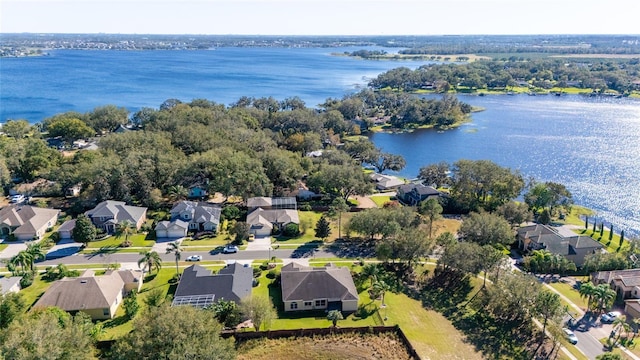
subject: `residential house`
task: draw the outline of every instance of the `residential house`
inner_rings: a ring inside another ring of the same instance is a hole
[[[199,185],[195,185],[188,188],[188,198],[193,199],[205,199],[207,198],[209,194],[207,188],[203,186]]]
[[[626,270],[602,271],[591,274],[593,284],[607,284],[623,299],[640,299],[640,269],[628,269]]]
[[[370,178],[375,182],[377,190],[384,191],[389,190],[396,189],[405,183],[405,181],[395,176],[387,175],[376,173],[371,173]]]
[[[146,220],[147,207],[127,206],[125,202],[110,200],[99,203],[94,209],[84,212],[92,221],[95,226],[102,229],[108,233],[114,233],[116,229],[117,224],[124,221],[129,221],[138,231]]]
[[[253,270],[249,265],[245,265],[234,263],[228,265],[216,274],[209,270],[199,265],[192,265],[185,269],[183,273],[173,298],[172,306],[188,305],[200,308],[204,308],[220,300],[231,301],[238,303],[244,298],[251,294],[253,282]]]
[[[112,319],[124,297],[133,289],[139,290],[142,285],[142,278],[141,273],[128,270],[110,271],[101,276],[97,276],[91,271],[87,271],[79,278],[64,278],[53,283],[35,304],[33,308],[41,308],[54,306],[73,314],[81,311],[86,313],[94,320]]]
[[[58,229],[58,231],[61,240],[65,240],[72,239],[73,237],[73,229],[75,228],[76,220],[77,219],[66,220]]]
[[[259,207],[254,210],[247,215],[247,222],[250,226],[250,233],[259,236],[268,236],[275,232],[280,231],[285,228],[289,224],[299,224],[299,218],[297,210],[289,209],[266,210]]]
[[[349,269],[345,267],[338,267],[332,264],[328,264],[323,267],[311,267],[292,262],[281,268],[281,279],[282,299],[285,311],[322,310],[337,310],[345,312],[353,312],[357,310],[359,296]]]
[[[181,238],[186,236],[188,231],[189,225],[190,224],[186,222],[179,219],[172,221],[161,221],[156,225],[155,230],[157,238]]]
[[[178,219],[188,223],[188,230],[196,231],[197,232],[204,231],[217,232],[220,221],[221,208],[207,203],[202,203],[191,201],[180,201],[174,205],[170,211],[171,217],[171,222],[176,223]]]
[[[20,291],[21,290],[20,281],[22,277],[18,276],[15,276],[11,277],[1,277],[0,280],[0,294],[3,295],[13,292],[16,293]]]
[[[37,240],[41,239],[48,229],[53,227],[57,222],[60,210],[34,207],[29,205],[14,204],[6,207],[0,210],[0,234],[5,235],[13,234],[18,240],[22,241]]]
[[[297,210],[297,202],[295,197],[252,197],[247,200],[247,206],[249,213],[258,208],[262,208],[264,210],[287,209]]]
[[[410,183],[398,186],[396,197],[403,203],[412,206],[416,206],[423,201],[427,200],[431,198],[438,198],[442,195],[439,191],[434,188],[430,186],[426,186],[420,183]]]
[[[536,224],[522,227],[518,230],[517,240],[519,248],[526,252],[545,249],[554,254],[561,255],[573,262],[578,267],[582,266],[587,255],[603,251],[604,246],[590,237],[586,236],[578,236],[578,235],[566,237],[560,234],[552,228],[546,225]]]
[[[607,284],[616,291],[617,295],[625,301],[625,306],[624,310],[626,314],[635,318],[640,318],[640,269],[628,269],[626,270],[600,271],[592,274],[591,276],[593,284]]]

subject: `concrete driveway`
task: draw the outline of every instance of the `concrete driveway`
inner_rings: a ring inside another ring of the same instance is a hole
[[[8,244],[8,247],[4,249],[4,250],[0,252],[0,259],[9,259],[18,254],[21,250],[26,250],[27,246],[25,242],[18,241],[8,242],[4,240],[3,239],[0,243],[7,244]]]

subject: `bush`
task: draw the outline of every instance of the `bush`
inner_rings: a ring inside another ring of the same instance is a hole
[[[274,269],[273,269],[269,271],[266,276],[269,279],[275,279],[277,277],[278,273],[278,271]]]
[[[293,237],[299,235],[299,228],[298,224],[291,223],[286,225],[283,231],[283,234],[288,237]]]
[[[312,206],[310,204],[306,203],[300,206],[300,211],[312,211]]]
[[[259,269],[263,271],[268,270],[269,263],[267,262],[269,261],[266,261],[262,263],[259,267]]]
[[[26,288],[32,285],[34,280],[34,273],[30,272],[28,272],[24,274],[20,280],[20,285],[22,289]]]
[[[55,243],[58,243],[60,241],[61,237],[59,233],[60,232],[54,232],[49,236],[49,240]]]
[[[256,278],[260,277],[261,273],[262,273],[262,269],[260,268],[253,268],[253,277]]]
[[[128,248],[126,247],[131,247],[132,245],[132,241],[128,239],[124,241],[119,245],[119,247]]]

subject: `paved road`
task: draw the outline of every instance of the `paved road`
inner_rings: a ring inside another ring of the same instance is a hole
[[[268,259],[270,255],[280,259],[289,258],[295,259],[297,258],[306,259],[334,257],[336,255],[328,251],[309,248],[303,250],[299,249],[259,250],[246,250],[233,254],[224,254],[215,252],[201,251],[184,251],[182,254],[182,259],[186,259],[189,255],[201,255],[203,260],[222,260],[226,261],[243,260]],[[56,265],[62,263],[69,265],[94,264],[125,263],[136,263],[142,256],[136,253],[105,253],[103,254],[76,254],[56,259],[37,262],[38,266]],[[161,253],[160,256],[164,262],[175,261],[175,255]]]

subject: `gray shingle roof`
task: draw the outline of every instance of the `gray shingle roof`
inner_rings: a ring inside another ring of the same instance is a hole
[[[41,297],[34,306],[33,308],[55,306],[67,311],[74,311],[88,309],[100,309],[109,308],[114,302],[118,295],[122,293],[124,286],[124,280],[115,272],[114,274],[94,277],[65,278],[54,282],[48,290]]]
[[[323,299],[321,298],[348,300],[358,300],[358,293],[349,270],[347,267],[337,267],[330,264],[324,267],[309,267],[294,263],[290,263],[282,268],[281,275],[282,297],[283,301],[304,300]]]
[[[212,300],[207,304],[199,304],[202,306],[210,305],[212,302],[222,300],[233,301],[237,303],[243,298],[250,295],[252,289],[253,275],[253,271],[251,267],[233,263],[220,270],[218,274],[212,274],[212,271],[195,264],[185,269],[182,275],[175,294],[173,303],[174,305],[182,303],[181,299],[187,297],[195,298],[200,296],[215,295],[209,298]]]

